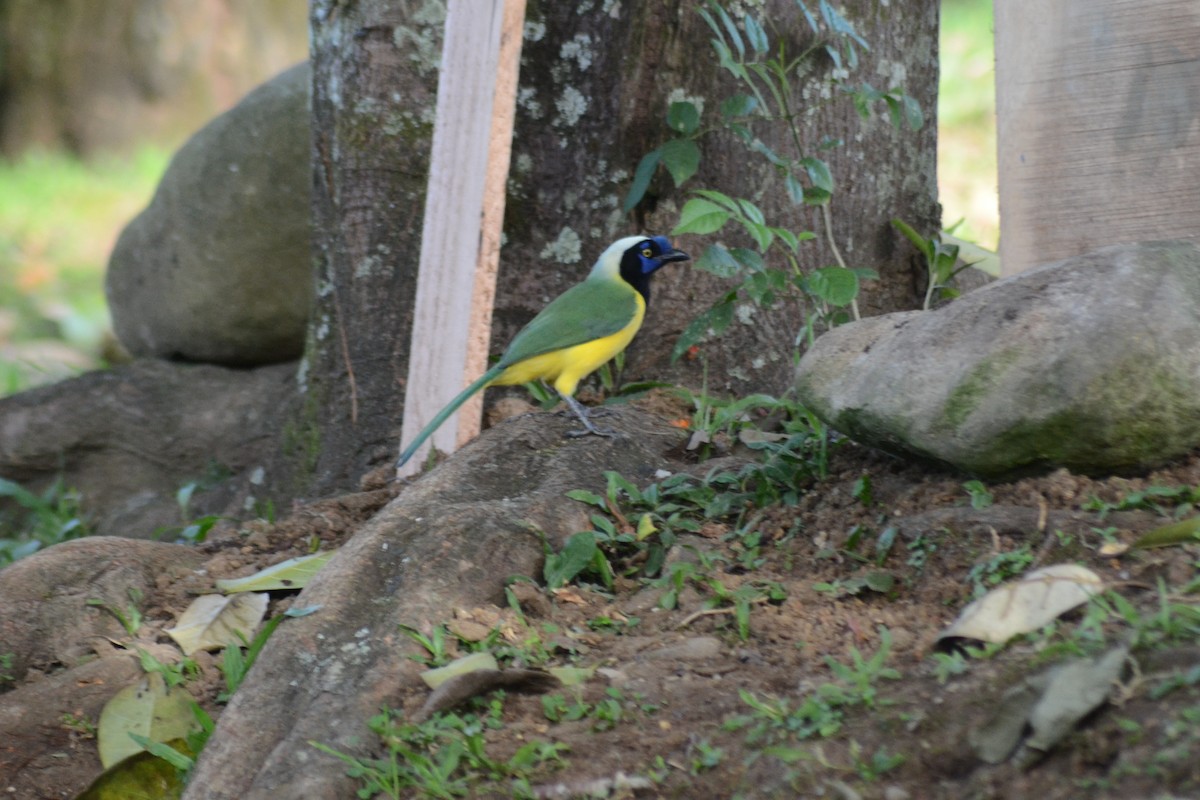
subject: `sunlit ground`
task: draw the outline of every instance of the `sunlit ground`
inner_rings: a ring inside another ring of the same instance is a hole
[[[101,158],[87,163],[64,153],[29,152],[13,162],[0,160],[0,396],[101,365],[102,344],[110,325],[101,281],[107,257],[123,225],[147,204],[168,160],[168,152],[146,146],[130,157]]]
[[[0,160],[0,396],[102,365],[105,337],[110,325],[102,288],[104,266],[121,227],[147,204],[170,156],[162,149],[144,146],[134,155],[83,162],[64,153],[28,153],[13,162]],[[998,238],[991,0],[944,0],[941,39],[942,73],[939,102],[939,186],[946,227],[964,219],[956,234],[994,249]]]
[[[998,216],[993,30],[992,0],[943,0],[940,42],[941,73],[938,110],[939,124],[938,180],[944,227],[952,226],[961,219],[963,223],[954,233],[994,251],[999,237]]]

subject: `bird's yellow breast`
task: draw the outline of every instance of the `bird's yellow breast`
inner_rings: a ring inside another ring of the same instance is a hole
[[[645,301],[638,293],[636,297],[637,308],[629,324],[615,333],[601,338],[534,356],[511,365],[498,377],[492,381],[490,385],[517,385],[540,379],[550,383],[563,395],[573,396],[580,381],[626,348],[641,327],[645,312]]]

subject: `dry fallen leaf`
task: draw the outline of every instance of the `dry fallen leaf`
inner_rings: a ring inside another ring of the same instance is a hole
[[[979,758],[987,763],[998,764],[1008,759],[1017,748],[1027,728],[1031,731],[1019,760],[1027,765],[1037,760],[1070,733],[1080,721],[1106,701],[1114,684],[1119,681],[1129,653],[1128,646],[1123,645],[1111,649],[1096,659],[1078,659],[1026,678],[1005,692],[993,715],[985,723],[969,731],[968,739]]]
[[[557,600],[583,606],[587,604],[581,595],[567,588],[557,588],[551,592]]]
[[[237,645],[252,638],[266,611],[269,598],[265,593],[240,593],[229,596],[219,595],[205,595],[197,598],[179,618],[175,627],[166,631],[179,645],[187,656],[199,650],[216,650],[232,644]]]
[[[110,699],[102,711],[97,726],[97,744],[102,765],[107,768],[143,750],[128,734],[137,734],[156,742],[165,742],[176,739],[181,739],[198,726],[192,707],[191,695],[180,687],[167,688],[162,675],[156,672],[145,675],[139,683],[121,690]]]
[[[939,634],[938,641],[953,638],[967,638],[987,642],[1002,643],[1019,634],[1037,630],[1068,611],[1084,603],[1104,590],[1103,580],[1093,571],[1075,564],[1058,564],[1032,571],[1015,580],[1003,584],[967,606],[950,626]]]

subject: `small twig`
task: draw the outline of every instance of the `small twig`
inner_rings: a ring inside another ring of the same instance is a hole
[[[1003,547],[997,529],[989,524],[988,529],[991,537],[993,550],[993,556],[999,556],[1003,551]]]
[[[1044,533],[1044,539],[1033,561],[1030,566],[1035,567],[1040,566],[1051,550],[1056,540],[1057,531],[1047,531],[1048,511],[1047,502],[1043,499],[1039,501],[1039,515],[1037,527],[1037,531]]]
[[[676,625],[677,630],[686,627],[698,619],[705,616],[721,615],[734,613],[735,608],[729,607],[723,607],[719,608],[703,609],[694,612]]]
[[[676,625],[677,630],[686,627],[701,617],[708,616],[731,614],[736,613],[736,605],[716,608],[702,609],[692,613]],[[764,596],[760,596],[747,601],[752,604],[762,604],[770,602],[770,598]]]

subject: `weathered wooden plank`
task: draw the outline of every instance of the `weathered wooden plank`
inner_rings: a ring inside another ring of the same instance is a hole
[[[451,0],[448,7],[435,123],[403,421],[403,445],[410,441],[445,403],[485,370],[511,144],[525,0]],[[477,399],[451,418],[431,439],[429,444],[448,452],[479,433],[481,400]],[[428,444],[401,471],[402,476],[418,471]]]
[[[1037,264],[1087,252],[1106,245],[1147,239],[1186,238],[1200,242],[1200,39],[1200,2],[1193,0],[1003,0],[995,9],[1001,251],[1004,274],[1012,274]]]

